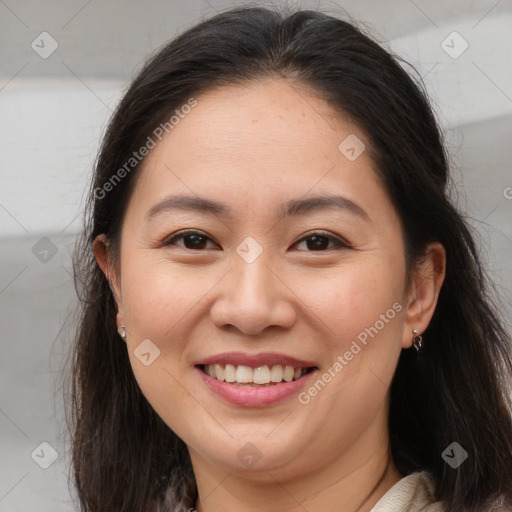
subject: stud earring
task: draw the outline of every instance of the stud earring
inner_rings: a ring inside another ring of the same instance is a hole
[[[423,343],[422,342],[422,335],[415,329],[413,329],[413,345],[417,353],[421,348]]]
[[[126,339],[126,334],[125,325],[122,325],[121,328],[122,330],[119,331],[119,334],[123,341]]]

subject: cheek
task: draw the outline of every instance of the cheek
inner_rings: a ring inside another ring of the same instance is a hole
[[[335,374],[323,398],[329,401],[333,411],[361,410],[361,399],[366,403],[365,411],[371,415],[382,401],[388,390],[401,349],[401,339],[404,307],[401,303],[404,283],[402,268],[398,257],[397,262],[391,264],[383,259],[368,259],[364,264],[347,266],[345,270],[322,280],[315,279],[315,292],[309,292],[308,305],[319,320],[322,331],[318,339],[318,350],[325,354],[323,360],[325,372],[329,369]]]
[[[370,258],[357,264],[351,265],[323,277],[313,276],[302,283],[304,301],[330,334],[331,341],[338,348],[343,348],[362,333],[360,339],[364,340],[366,330],[376,325],[379,334],[383,334],[400,332],[400,310],[404,310],[401,304],[404,282],[401,268],[399,263],[390,264],[376,258]]]
[[[143,337],[154,339],[156,343],[162,343],[166,338],[171,337],[174,329],[199,302],[204,294],[206,284],[204,277],[199,280],[197,271],[167,263],[145,254],[134,258],[127,257],[123,271],[123,303],[125,311],[126,321],[138,337]]]
[[[190,397],[194,390],[187,381],[187,366],[182,364],[181,356],[195,327],[195,308],[200,307],[200,301],[209,287],[205,279],[197,280],[197,274],[190,269],[180,270],[144,251],[124,256],[122,272],[122,297],[128,331],[127,342],[131,366],[140,389],[153,408],[162,418],[181,437],[187,438],[187,433],[190,429],[190,425],[182,411],[193,411],[193,415],[200,416],[204,411]],[[140,348],[146,346],[143,353],[150,353],[148,365],[144,364]],[[147,344],[148,339],[153,345]]]

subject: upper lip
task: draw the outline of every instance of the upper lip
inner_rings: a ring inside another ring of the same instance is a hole
[[[282,365],[283,366],[291,366],[298,368],[317,367],[316,363],[312,361],[303,360],[283,354],[275,353],[270,353],[248,354],[241,352],[229,352],[227,353],[222,353],[203,358],[194,362],[194,365],[227,364],[231,364],[236,366],[243,365],[253,367]]]

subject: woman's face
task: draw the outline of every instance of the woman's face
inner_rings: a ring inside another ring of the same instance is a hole
[[[196,98],[197,103],[150,152],[126,213],[122,231],[119,274],[116,285],[120,322],[126,325],[128,353],[135,377],[154,410],[188,446],[195,466],[202,461],[230,471],[272,471],[275,476],[313,470],[343,456],[364,442],[368,456],[385,442],[389,387],[402,347],[410,345],[412,325],[408,324],[404,243],[399,218],[373,168],[368,153],[369,143],[364,134],[305,88],[283,80],[267,80],[249,85],[217,88]]]

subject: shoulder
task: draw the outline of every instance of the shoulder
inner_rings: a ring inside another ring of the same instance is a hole
[[[424,471],[414,473],[403,478],[392,487],[388,491],[369,512],[391,512],[399,510],[402,512],[443,512],[442,502],[435,501],[434,490],[434,484],[428,472]]]
[[[435,487],[433,479],[428,472],[424,471],[411,474],[403,478],[387,491],[387,492],[369,512],[444,512],[444,502],[435,500]],[[504,504],[504,500],[502,496],[501,498],[494,500],[490,500],[485,506],[485,512],[512,512],[512,509]]]

